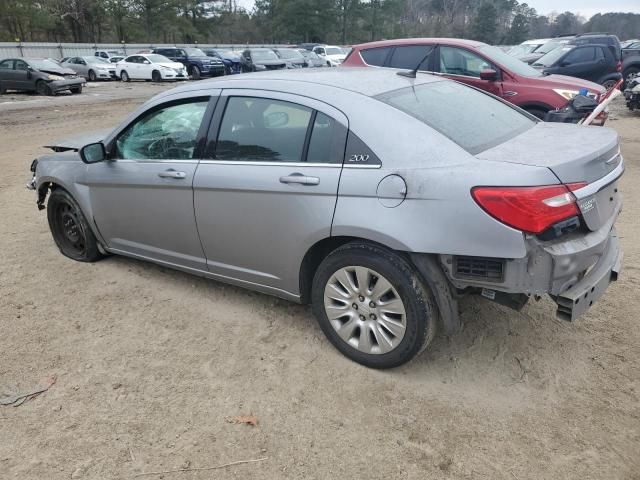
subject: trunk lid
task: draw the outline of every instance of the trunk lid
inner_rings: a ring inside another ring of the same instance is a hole
[[[612,129],[600,127],[586,127],[569,124],[540,122],[533,128],[497,146],[476,155],[477,158],[482,159],[550,168],[562,183],[593,182],[605,176],[617,167],[620,159],[610,161],[619,151],[619,135]]]
[[[620,210],[622,200],[617,187],[617,174],[614,170],[622,171],[619,138],[616,132],[610,129],[601,127],[587,127],[565,124],[540,122],[532,129],[500,145],[476,155],[480,159],[549,168],[563,184],[587,182],[587,187],[575,191],[584,222],[589,229],[595,232]]]

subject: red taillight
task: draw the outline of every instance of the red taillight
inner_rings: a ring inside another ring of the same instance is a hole
[[[529,187],[474,187],[471,192],[474,199],[486,212],[504,224],[525,232],[537,234],[541,233],[554,224],[561,221],[579,214],[575,196],[571,192],[585,186],[587,183],[574,183],[576,184]]]

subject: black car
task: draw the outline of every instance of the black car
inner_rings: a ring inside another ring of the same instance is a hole
[[[243,72],[251,72],[268,70],[285,69],[287,65],[286,61],[279,58],[273,50],[266,48],[251,48],[243,51],[241,58],[241,67]]]
[[[225,75],[225,66],[221,59],[207,56],[200,48],[157,48],[152,50],[152,53],[162,55],[175,62],[182,63],[187,69],[188,74],[195,80],[199,79],[204,76],[209,76],[213,77],[218,76]]]
[[[622,58],[622,53],[621,44],[617,36],[604,33],[586,33],[577,35],[568,42],[569,44],[578,46],[585,45],[607,45],[618,63]]]
[[[308,67],[308,63],[302,53],[296,49],[290,48],[274,48],[273,50],[280,59],[284,60],[287,64],[287,68],[304,68]]]
[[[20,59],[7,59],[0,61],[0,94],[7,90],[34,91],[42,95],[53,95],[60,91],[69,90],[75,94],[81,94],[85,79],[79,76],[72,70],[63,67],[53,60],[34,58],[24,58]]]
[[[579,45],[568,44],[563,47],[556,48],[532,64],[533,67],[542,70],[544,74],[555,74],[571,76],[591,81],[602,85],[607,89],[611,88],[622,78],[620,62],[616,59],[611,49],[608,45],[591,44]]]

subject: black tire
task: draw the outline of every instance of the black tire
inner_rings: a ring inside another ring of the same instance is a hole
[[[52,95],[51,91],[49,87],[44,80],[40,80],[38,81],[37,81],[35,86],[36,92],[39,95]]]
[[[541,108],[538,108],[533,107],[529,108],[525,108],[525,110],[529,113],[533,115],[543,121],[547,113],[547,111]]]
[[[335,250],[326,257],[318,268],[313,278],[311,298],[313,310],[321,328],[331,343],[348,358],[367,367],[382,369],[393,368],[408,362],[425,349],[433,338],[435,334],[438,316],[437,306],[429,289],[416,270],[405,258],[386,248],[371,244],[358,242],[347,244]],[[406,325],[404,336],[395,348],[386,353],[365,353],[343,340],[331,324],[324,307],[325,287],[335,273],[342,268],[351,266],[361,266],[376,272],[387,280],[397,292],[406,312]]]
[[[7,90],[0,82],[0,94],[4,94],[8,91]]]
[[[191,70],[191,75],[193,80],[198,80],[201,78],[201,74],[200,70],[197,66],[193,66]]]
[[[128,74],[125,70],[123,70],[120,75],[121,81],[125,82],[129,82],[130,80],[130,78]]]
[[[92,82],[96,81],[97,80],[97,76],[95,72],[93,70],[89,70],[88,75],[88,80]]]
[[[160,72],[156,70],[155,69],[152,73],[152,81],[158,83],[162,81],[162,78]]]
[[[617,82],[617,80],[608,80],[604,82],[603,82],[602,86],[607,90],[607,92],[613,88]]]
[[[71,195],[60,187],[51,192],[47,206],[47,214],[49,226],[54,240],[62,254],[74,260],[84,262],[94,262],[103,257],[99,250],[97,241],[80,208]]]
[[[71,88],[70,90],[72,94],[81,94],[83,89],[82,85],[79,85],[79,86]]]

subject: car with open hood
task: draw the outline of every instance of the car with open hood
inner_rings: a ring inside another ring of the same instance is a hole
[[[81,93],[85,80],[77,75],[74,71],[67,68],[50,59],[34,58],[13,58],[0,60],[0,94],[8,90],[29,91],[34,91],[42,95],[52,95],[62,91],[68,90],[75,94]]]
[[[224,64],[226,71],[226,75],[241,73],[241,67],[240,54],[230,49],[210,48],[202,49],[208,56],[217,58],[221,60]]]
[[[573,321],[595,304],[621,269],[622,254],[614,225],[623,205],[618,182],[624,170],[618,135],[611,129],[544,122],[502,100],[474,88],[433,75],[399,75],[391,70],[366,68],[304,69],[231,76],[164,91],[144,104],[112,131],[50,144],[57,151],[33,161],[31,187],[41,210],[45,208],[52,236],[63,255],[87,263],[111,254],[128,256],[310,305],[329,341],[346,356],[369,367],[388,368],[402,364],[427,348],[437,331],[449,335],[461,329],[457,300],[463,295],[476,295],[518,310],[532,297],[547,294],[556,302],[558,318]],[[34,250],[33,264],[47,268]]]

